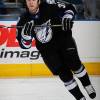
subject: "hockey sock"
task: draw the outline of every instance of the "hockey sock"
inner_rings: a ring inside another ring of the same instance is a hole
[[[74,71],[74,75],[75,73],[76,77],[78,77],[78,78],[81,82],[87,92],[90,97],[91,99],[92,97],[92,99],[96,97],[96,93],[90,81],[89,77],[85,68],[83,64],[80,69],[76,71]]]
[[[79,88],[77,83],[73,78],[72,80],[64,83],[65,86],[68,90],[76,99],[77,100],[86,100]]]

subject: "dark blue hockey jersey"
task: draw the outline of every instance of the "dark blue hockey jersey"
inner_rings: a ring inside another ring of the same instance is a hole
[[[73,20],[74,19],[76,11],[74,7],[72,6],[74,5],[68,4],[53,4],[41,3],[39,7],[39,12],[34,15],[30,13],[29,12],[28,10],[20,16],[20,18],[17,24],[17,26],[23,26],[28,22],[34,21],[34,26],[31,32],[31,38],[33,38],[34,37],[36,41],[36,45],[37,49],[42,50],[45,48],[51,48],[55,47],[54,48],[58,46],[58,47],[62,45],[62,47],[67,39],[72,37],[72,32],[71,30],[67,31],[62,30],[62,27],[61,26],[57,27],[52,27],[52,25],[61,25],[62,23],[62,17],[65,16],[69,15],[73,16]],[[28,48],[26,47],[25,46],[25,44],[24,46],[21,40],[22,38],[21,31],[22,33],[22,28],[18,28],[17,38],[21,47],[24,48]],[[42,27],[34,27],[37,25],[38,25]]]

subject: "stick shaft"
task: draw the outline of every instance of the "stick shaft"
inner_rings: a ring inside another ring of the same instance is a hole
[[[25,26],[0,26],[0,28],[23,28]],[[62,25],[60,24],[58,25],[49,25],[48,26],[53,27],[62,27]],[[46,26],[48,25],[45,26],[38,25],[34,25],[34,27],[48,27]]]

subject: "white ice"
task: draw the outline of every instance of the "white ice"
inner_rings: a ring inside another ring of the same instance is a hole
[[[42,77],[44,78],[38,77],[33,77],[31,78],[9,78],[11,79],[4,78],[0,79],[0,100],[75,100],[74,98],[67,90],[64,86],[61,80],[57,77]],[[93,85],[96,90],[97,93],[97,97],[93,100],[100,100],[100,76],[90,76],[90,79]],[[85,96],[86,96],[87,100],[91,100],[88,96],[86,92],[83,88],[78,80],[77,80],[79,84],[81,89]]]

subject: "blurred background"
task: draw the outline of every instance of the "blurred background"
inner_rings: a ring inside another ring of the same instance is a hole
[[[100,0],[57,0],[55,1],[60,1],[74,4],[75,8],[76,7],[78,14],[76,18],[76,20],[99,20],[100,18]],[[25,10],[25,0],[0,0],[0,19],[17,19],[20,14]],[[52,1],[54,0],[50,0],[48,1]]]

